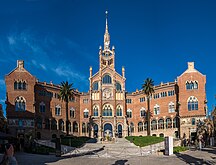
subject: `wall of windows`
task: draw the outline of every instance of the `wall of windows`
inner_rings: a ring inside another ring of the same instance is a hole
[[[191,95],[188,99],[188,110],[190,111],[194,110],[198,110],[198,99],[196,97],[192,96]]]

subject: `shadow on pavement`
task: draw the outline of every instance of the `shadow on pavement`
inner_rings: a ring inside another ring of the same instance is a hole
[[[128,162],[128,160],[117,160],[117,162],[116,160],[114,164],[111,165],[125,165],[126,162]]]
[[[177,153],[176,156],[181,160],[189,164],[200,164],[211,165],[213,164],[202,159],[197,158],[186,154]]]

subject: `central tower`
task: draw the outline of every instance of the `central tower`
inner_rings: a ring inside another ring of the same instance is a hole
[[[90,66],[90,89],[91,111],[91,115],[94,121],[95,125],[94,132],[96,132],[95,129],[98,129],[97,133],[100,138],[108,135],[106,134],[110,134],[110,136],[115,137],[116,135],[120,135],[126,136],[127,128],[126,119],[125,114],[126,116],[125,99],[125,72],[123,67],[122,70],[122,75],[121,75],[115,71],[115,49],[113,45],[111,50],[110,47],[110,37],[108,29],[108,13],[106,10],[106,20],[104,38],[104,46],[99,46],[99,68],[98,72],[92,75],[92,69]]]

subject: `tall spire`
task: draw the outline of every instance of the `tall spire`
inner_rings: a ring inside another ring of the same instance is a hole
[[[108,20],[107,22],[108,15],[108,11],[105,12],[106,16],[106,25],[104,37],[104,49],[109,49],[110,47],[110,36],[108,30]]]

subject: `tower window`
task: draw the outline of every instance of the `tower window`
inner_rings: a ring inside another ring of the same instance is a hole
[[[111,84],[112,83],[112,79],[109,75],[105,75],[102,80],[103,84]]]
[[[24,98],[20,96],[21,97],[17,97],[15,101],[15,111],[25,111],[26,107],[26,103],[25,98]]]
[[[98,82],[94,82],[92,86],[93,86],[93,90],[97,91],[98,89]]]
[[[116,84],[116,89],[117,91],[121,91],[122,90],[121,85],[118,81]]]
[[[188,99],[188,109],[189,111],[194,110],[198,110],[198,99],[196,97],[192,96],[191,95]]]

